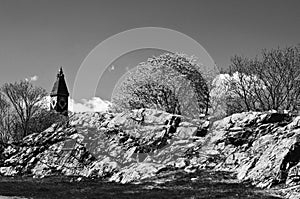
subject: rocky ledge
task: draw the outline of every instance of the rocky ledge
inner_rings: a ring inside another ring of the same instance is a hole
[[[50,128],[43,132],[25,137],[21,143],[11,143],[1,150],[0,174],[5,176],[24,175],[38,177],[61,175],[95,178],[99,178],[110,181],[124,183],[133,182],[137,183],[151,178],[168,170],[181,170],[188,173],[193,173],[203,170],[228,171],[236,174],[238,181],[247,181],[258,187],[274,189],[287,198],[299,198],[300,186],[300,146],[300,118],[274,112],[248,112],[236,114],[210,124],[209,121],[203,119],[195,120],[150,109],[141,109],[113,115],[108,113],[84,113],[72,115],[69,126],[65,127],[55,124]]]

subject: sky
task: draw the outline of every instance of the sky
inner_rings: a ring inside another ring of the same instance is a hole
[[[300,0],[251,0],[246,1],[236,0],[226,0],[222,1],[212,0],[201,1],[197,0],[100,0],[0,0],[0,85],[9,82],[15,82],[26,78],[49,91],[52,87],[59,67],[63,67],[69,90],[72,93],[76,76],[82,63],[95,47],[112,36],[127,30],[144,27],[159,27],[174,30],[189,36],[203,46],[218,67],[225,68],[230,65],[230,57],[236,54],[251,57],[257,56],[264,47],[268,49],[300,44]],[[125,72],[153,55],[157,55],[164,51],[152,49],[140,49],[121,55],[108,66],[97,87],[95,96],[105,100],[110,100],[111,93],[115,83]],[[80,98],[95,99],[82,94],[76,100],[80,102]],[[110,54],[110,48],[105,53]],[[134,39],[128,42],[134,43]]]

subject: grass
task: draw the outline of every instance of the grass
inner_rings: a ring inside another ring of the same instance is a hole
[[[0,177],[0,195],[5,196],[21,196],[36,199],[42,198],[49,199],[56,198],[60,199],[85,198],[157,198],[187,198],[200,199],[204,198],[215,199],[213,198],[239,199],[243,198],[248,199],[277,199],[281,197],[272,196],[263,190],[255,188],[249,184],[239,183],[234,180],[235,176],[229,173],[224,172],[200,171],[190,174],[179,170],[165,172],[158,174],[155,178],[145,180],[140,183],[130,184],[121,184],[103,181],[99,179],[83,179],[80,181],[76,181],[77,177],[68,177],[56,176],[39,179],[34,179],[30,177]]]

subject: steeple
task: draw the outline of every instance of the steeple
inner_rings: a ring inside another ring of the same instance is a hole
[[[61,66],[59,72],[57,75],[58,77],[63,76],[64,76],[63,71]]]
[[[69,96],[69,94],[66,83],[64,78],[64,74],[61,66],[59,72],[58,70],[57,78],[52,89],[50,96],[58,95]]]
[[[68,89],[66,84],[62,67],[60,67],[60,69],[58,72],[57,77],[51,92],[50,94],[51,100],[50,104],[51,110],[55,110],[65,115],[66,117],[68,114],[68,100],[69,94]]]

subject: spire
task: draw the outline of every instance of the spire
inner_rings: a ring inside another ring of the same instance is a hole
[[[65,80],[63,70],[61,66],[58,72],[57,77],[51,92],[50,95],[51,96],[59,96],[57,95],[64,96],[69,96],[69,94]]]
[[[64,76],[62,66],[61,66],[57,75],[57,77],[63,77]]]

